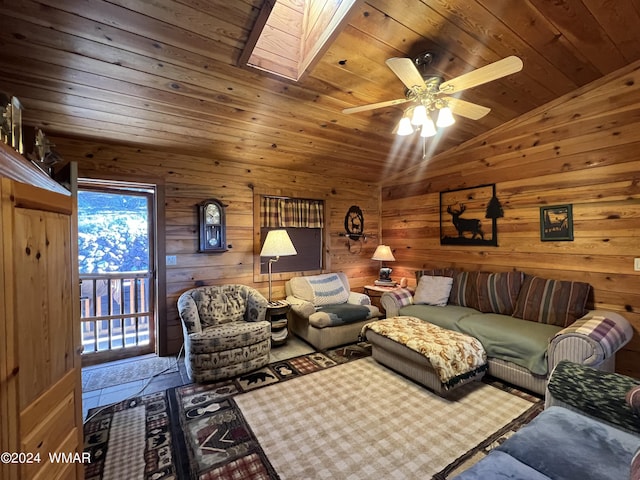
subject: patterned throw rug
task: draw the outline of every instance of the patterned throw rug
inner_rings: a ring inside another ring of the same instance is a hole
[[[83,369],[82,374],[82,386],[83,392],[86,392],[105,388],[123,383],[123,379],[129,382],[150,378],[154,375],[161,373],[177,372],[178,370],[175,357],[152,357],[128,362],[117,362],[113,365],[88,367]]]
[[[85,471],[86,479],[189,479],[408,478],[447,479],[451,473],[466,468],[512,432],[527,422],[541,410],[541,403],[534,397],[479,382],[458,389],[450,400],[445,400],[379,365],[369,357],[370,346],[363,344],[299,357],[271,364],[257,372],[209,385],[189,385],[115,404],[102,412],[85,425],[85,450],[91,453],[92,462]]]

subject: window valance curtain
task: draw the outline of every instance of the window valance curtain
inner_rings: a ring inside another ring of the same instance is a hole
[[[323,228],[324,218],[323,200],[316,200],[263,196],[261,203],[261,227],[280,228],[290,227],[301,228]]]

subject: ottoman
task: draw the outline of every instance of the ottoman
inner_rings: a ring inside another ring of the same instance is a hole
[[[370,323],[364,326],[360,335],[372,344],[372,356],[378,362],[429,388],[439,395],[443,396],[460,386],[483,377],[488,368],[486,353],[482,345],[476,338],[436,326],[415,317],[399,316]]]

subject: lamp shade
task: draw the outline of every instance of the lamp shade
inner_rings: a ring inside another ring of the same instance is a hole
[[[411,120],[407,117],[403,117],[398,124],[397,135],[402,136],[404,136],[412,134],[414,130],[411,124]]]
[[[428,119],[427,111],[425,105],[419,105],[414,108],[411,121],[412,125],[420,126],[424,124]]]
[[[449,107],[445,107],[440,109],[438,115],[437,122],[436,120],[436,125],[441,128],[450,126],[454,124],[455,120]]]
[[[297,252],[286,230],[282,229],[275,230],[272,230],[268,232],[260,254],[261,257],[273,257],[297,255]]]
[[[426,122],[422,125],[421,132],[421,137],[430,137],[435,136],[437,132],[434,124],[430,117],[428,118]]]
[[[386,245],[379,245],[376,249],[372,258],[372,260],[383,261],[395,261],[395,257],[393,255],[390,247]]]

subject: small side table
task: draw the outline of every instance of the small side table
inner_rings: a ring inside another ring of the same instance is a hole
[[[290,308],[290,304],[287,301],[278,301],[272,302],[267,305],[267,309],[265,319],[271,322],[271,346],[277,346],[285,344],[289,335],[287,314]]]
[[[398,285],[392,286],[366,285],[364,287],[364,293],[369,296],[371,300],[371,304],[378,307],[382,315],[386,317],[386,311],[382,306],[380,300],[382,295],[387,292],[402,288]]]

